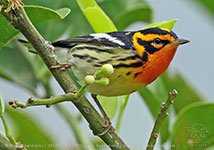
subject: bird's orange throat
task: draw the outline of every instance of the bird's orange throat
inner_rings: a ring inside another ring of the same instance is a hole
[[[140,82],[144,84],[145,86],[149,84],[166,71],[168,67],[174,56],[177,49],[177,46],[166,45],[161,51],[158,51],[153,54],[151,54],[148,56],[148,60],[143,66],[143,70],[142,74],[140,74],[137,78],[138,82]]]

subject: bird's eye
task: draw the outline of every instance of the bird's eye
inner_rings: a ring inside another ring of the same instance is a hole
[[[161,39],[160,38],[156,38],[155,40],[154,38],[154,43],[156,44],[160,44],[161,43]]]

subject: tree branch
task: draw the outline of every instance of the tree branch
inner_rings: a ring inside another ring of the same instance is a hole
[[[50,107],[51,105],[67,101],[73,102],[71,101],[78,101],[78,98],[75,98],[75,94],[71,93],[70,93],[63,95],[44,99],[34,99],[31,97],[28,99],[26,103],[19,102],[15,100],[14,101],[10,101],[8,102],[10,106],[11,105],[14,108],[18,108],[18,107],[22,108],[31,107],[29,106],[34,106],[47,105],[45,106]]]
[[[149,141],[147,145],[147,150],[153,150],[154,147],[159,133],[161,125],[164,120],[168,115],[167,111],[169,107],[173,102],[174,104],[174,99],[177,95],[177,91],[175,89],[170,92],[169,92],[167,101],[162,104],[160,110],[160,111],[156,120],[151,134],[150,137]]]
[[[2,15],[17,29],[21,32],[37,51],[37,52],[41,57],[49,69],[52,66],[57,65],[57,63],[53,56],[54,47],[51,45],[46,41],[44,39],[36,29],[31,22],[22,7],[19,7],[19,9],[12,10],[7,13],[2,10]],[[98,134],[104,132],[105,130],[104,125],[105,127],[105,123],[103,119],[96,110],[84,96],[80,96],[78,101],[72,101],[73,104],[77,107],[84,117],[88,122],[90,127],[94,134]],[[59,69],[50,69],[50,70],[53,75],[65,92],[66,93],[77,91],[78,89],[75,85],[75,84],[70,77],[67,72]],[[110,130],[109,132],[99,137],[112,149],[116,150],[121,149],[125,150],[129,149],[125,144],[118,136],[114,131]]]

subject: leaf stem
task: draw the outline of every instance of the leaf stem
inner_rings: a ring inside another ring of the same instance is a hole
[[[119,132],[122,120],[124,112],[126,106],[130,95],[126,95],[122,97],[119,98],[122,98],[120,102],[121,102],[120,105],[119,112],[117,120],[115,130],[116,128],[116,133],[120,134],[119,133]]]
[[[156,142],[162,123],[164,120],[168,115],[167,111],[169,107],[173,102],[174,104],[174,100],[177,95],[177,91],[175,89],[170,92],[169,92],[167,101],[162,104],[160,110],[160,111],[155,122],[149,141],[147,145],[147,150],[153,150],[156,143]]]
[[[77,98],[80,96],[88,85],[87,83],[84,83],[82,87],[79,89],[77,93],[75,93],[74,97]]]
[[[14,137],[10,134],[8,126],[5,119],[4,115],[2,113],[1,117],[5,131],[5,133],[11,144],[16,145],[16,141]]]

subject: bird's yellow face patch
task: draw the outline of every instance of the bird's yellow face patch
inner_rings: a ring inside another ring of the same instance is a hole
[[[142,57],[146,51],[151,54],[152,54],[157,51],[161,50],[164,46],[172,42],[177,38],[171,34],[170,30],[163,28],[161,28],[161,31],[163,31],[163,33],[148,33],[136,32],[133,36],[133,43],[138,53],[138,55]]]
[[[152,42],[151,45],[156,48],[158,49],[163,47],[164,44],[162,43],[157,44],[157,43]]]
[[[139,37],[141,39],[143,35],[141,34],[143,33],[137,32],[133,35],[133,43],[135,47],[135,48],[137,51],[139,56],[142,56],[145,51],[145,47],[144,46],[139,44],[138,41]]]

